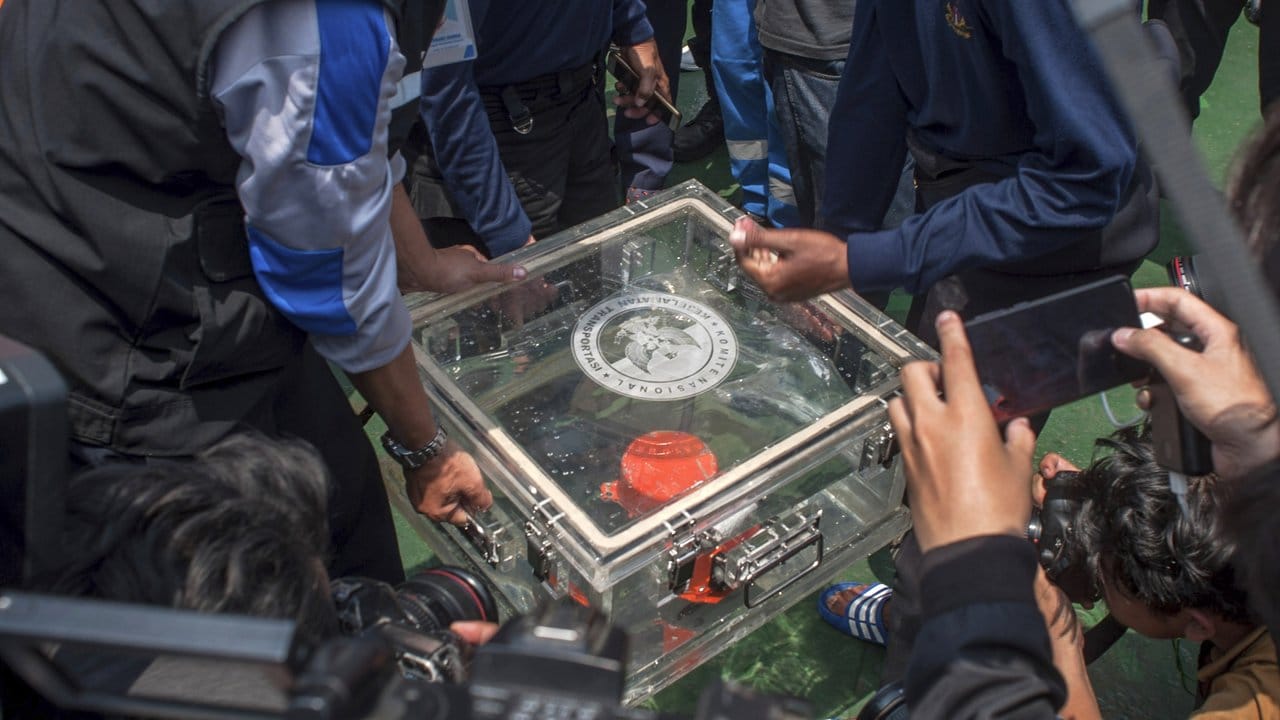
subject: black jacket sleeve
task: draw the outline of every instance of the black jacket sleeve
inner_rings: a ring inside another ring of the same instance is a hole
[[[923,621],[913,649],[905,680],[906,700],[912,720],[937,718],[949,720],[1011,718],[1022,720],[1054,718],[1067,697],[1065,683],[1052,663],[1052,651],[1044,621],[1036,604],[1033,587],[1037,560],[1033,545],[1022,538],[996,536],[971,539],[930,551],[923,558],[921,586]]]

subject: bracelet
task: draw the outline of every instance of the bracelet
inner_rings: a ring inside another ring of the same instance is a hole
[[[438,456],[443,450],[447,442],[448,436],[442,425],[437,424],[437,430],[433,439],[422,448],[415,450],[408,449],[394,438],[389,431],[381,436],[382,445],[390,457],[396,461],[406,470],[415,470],[426,464]]]

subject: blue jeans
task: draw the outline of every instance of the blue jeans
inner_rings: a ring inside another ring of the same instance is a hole
[[[828,121],[845,66],[845,60],[816,60],[766,49],[764,53],[764,72],[773,93],[776,123],[784,144],[801,227],[815,227],[821,212],[827,151]],[[883,227],[895,227],[914,211],[913,162],[908,154],[893,201],[883,221]]]

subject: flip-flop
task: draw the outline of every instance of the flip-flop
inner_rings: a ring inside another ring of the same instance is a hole
[[[888,632],[884,620],[884,605],[893,595],[890,587],[881,583],[868,583],[846,582],[830,586],[820,594],[818,601],[819,614],[827,623],[851,637],[883,646],[887,645]],[[850,600],[843,615],[832,612],[828,607],[827,601],[833,594],[859,586],[866,586],[863,591]]]

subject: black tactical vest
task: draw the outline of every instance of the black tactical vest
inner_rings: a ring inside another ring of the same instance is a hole
[[[306,338],[265,299],[251,269],[241,207],[233,191],[240,158],[230,146],[208,94],[208,64],[218,39],[229,25],[262,0],[6,0],[0,20],[0,331],[46,352],[73,387],[69,402],[73,440],[137,455],[187,455],[223,437],[252,409],[271,398],[281,367],[299,352]],[[398,40],[408,63],[406,75],[419,69],[441,0],[383,0],[400,18]],[[392,123],[393,144],[406,132],[417,106],[410,101]]]

